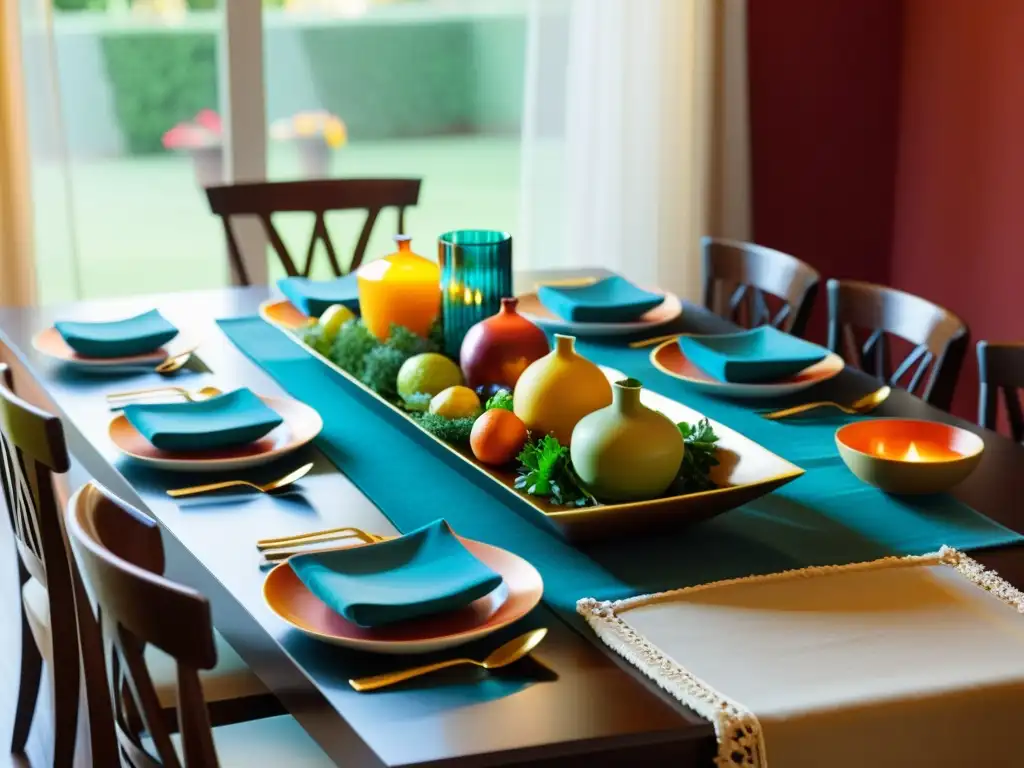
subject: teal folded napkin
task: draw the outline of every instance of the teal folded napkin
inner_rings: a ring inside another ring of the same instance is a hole
[[[117,321],[98,322],[58,321],[53,325],[67,344],[76,352],[87,357],[104,358],[128,357],[152,352],[178,335],[178,330],[155,309],[137,316]]]
[[[707,374],[721,381],[737,383],[764,383],[784,380],[804,369],[821,361],[829,354],[827,349],[768,326],[730,334],[680,336],[678,344],[687,358]]]
[[[321,281],[312,280],[304,277],[288,277],[279,280],[277,284],[280,291],[291,303],[309,317],[319,318],[331,305],[340,304],[358,314],[359,308],[357,279],[354,272],[344,276],[329,280]]]
[[[288,562],[301,581],[323,602],[347,619],[361,626],[374,627],[461,608],[493,591],[502,583],[502,577],[477,559],[464,547],[444,520],[436,520],[401,537],[369,546],[294,556]]]
[[[545,307],[564,320],[574,322],[629,322],[637,319],[664,301],[664,296],[641,289],[622,277],[614,275],[583,286],[541,286],[537,292],[538,298]]]
[[[124,416],[148,441],[161,450],[176,451],[199,451],[223,448],[250,443],[262,437],[282,423],[283,419],[250,390],[242,388],[203,401],[131,405],[125,407]]]

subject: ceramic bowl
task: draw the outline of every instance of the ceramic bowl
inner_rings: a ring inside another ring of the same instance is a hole
[[[836,431],[836,441],[840,455],[847,466],[858,478],[887,492],[895,494],[926,494],[946,491],[966,479],[979,463],[984,449],[984,440],[973,432],[944,423],[904,419],[871,419],[846,425]]]

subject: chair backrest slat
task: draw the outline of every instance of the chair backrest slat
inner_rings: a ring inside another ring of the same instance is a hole
[[[396,208],[398,212],[398,234],[404,233],[405,209],[418,203],[421,179],[337,179],[241,184],[205,188],[211,211],[222,218],[225,229],[233,278],[238,284],[249,285],[249,275],[230,221],[236,216],[256,216],[260,221],[266,234],[286,273],[290,276],[310,276],[317,241],[323,242],[331,270],[337,276],[355,270],[363,261],[372,231],[381,211],[385,208]],[[346,210],[366,210],[366,218],[347,267],[342,267],[326,225],[325,212]],[[298,267],[272,220],[272,213],[305,212],[316,215],[303,267]]]
[[[1020,402],[1021,391],[1024,387],[1024,343],[995,343],[980,341],[977,345],[979,372],[979,391],[978,422],[981,426],[995,430],[998,426],[998,405],[1001,392],[1012,437],[1018,442],[1024,442],[1024,412]]]
[[[728,319],[751,327],[768,324],[797,335],[804,334],[821,277],[816,270],[792,256],[776,250],[746,242],[705,237],[702,241],[704,277],[704,303],[707,308]],[[781,307],[773,314],[766,297],[766,293],[781,302]],[[722,288],[733,291],[724,302],[721,294]]]
[[[862,282],[830,279],[827,285],[829,309],[829,347],[880,380],[918,395],[931,404],[947,410],[951,407],[956,385],[969,338],[969,330],[960,318],[947,310],[920,297],[888,287]],[[890,337],[897,337],[912,345],[912,349],[896,368],[892,368]],[[868,334],[866,342],[858,349],[854,340],[858,332]],[[909,376],[906,384],[900,383]]]
[[[102,642],[108,650],[109,697],[113,697],[114,719],[121,750],[134,768],[216,767],[217,763],[209,720],[198,672],[214,668],[216,657],[209,603],[202,595],[163,577],[164,555],[159,528],[154,521],[98,485],[90,482],[74,495],[69,505],[66,528],[84,579],[97,604],[102,626]],[[175,659],[178,670],[178,717],[182,740],[183,762],[174,749],[144,657],[145,646],[154,645]],[[151,737],[156,755],[148,754],[131,727],[135,714]]]

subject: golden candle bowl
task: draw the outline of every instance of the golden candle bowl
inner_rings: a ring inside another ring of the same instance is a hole
[[[839,452],[847,467],[861,480],[892,494],[922,494],[943,492],[963,481],[979,464],[984,448],[984,442],[981,437],[965,429],[938,422],[904,419],[872,419],[852,423],[838,429],[835,437]]]

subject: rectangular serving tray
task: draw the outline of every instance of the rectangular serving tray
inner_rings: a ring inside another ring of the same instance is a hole
[[[496,495],[533,523],[573,542],[684,527],[733,509],[771,492],[801,476],[804,470],[719,422],[710,420],[719,438],[719,465],[712,470],[712,478],[720,487],[713,490],[629,503],[609,504],[578,508],[553,505],[540,498],[521,493],[514,488],[516,473],[511,469],[489,467],[477,461],[469,450],[448,444],[421,428],[409,414],[382,398],[355,378],[302,342],[293,331],[306,325],[310,320],[286,300],[270,300],[260,305],[261,318],[285,331],[294,342],[337,372],[353,389],[353,394],[361,394],[394,419],[394,423],[427,449],[464,473],[467,478]],[[643,403],[675,421],[694,422],[704,417],[699,412],[645,388],[641,397]],[[602,366],[602,370],[611,382],[627,378],[623,372]]]

